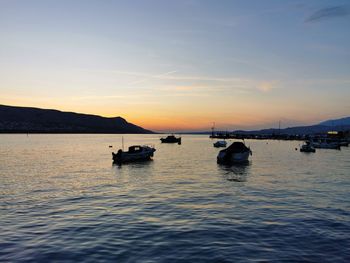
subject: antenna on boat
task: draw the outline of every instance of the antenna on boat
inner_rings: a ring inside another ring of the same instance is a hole
[[[280,134],[281,130],[280,132],[281,128],[281,120],[279,120],[279,136]]]
[[[212,137],[214,137],[215,123],[214,121],[213,124],[213,125],[211,129],[212,131]]]
[[[124,139],[122,135],[122,149],[124,152]]]

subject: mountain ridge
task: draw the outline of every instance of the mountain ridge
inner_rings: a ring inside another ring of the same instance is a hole
[[[72,112],[66,112],[54,109],[46,109],[31,107],[0,105],[0,132],[3,133],[153,133],[153,132],[136,125],[128,122],[122,117],[104,117],[97,115],[87,114]]]
[[[246,134],[267,135],[278,134],[293,135],[310,134],[325,133],[329,131],[337,131],[350,130],[350,123],[343,120],[350,121],[350,117],[345,117],[337,119],[324,121],[317,124],[302,126],[297,126],[284,128],[280,129],[276,128],[258,129],[254,130],[243,130],[241,129],[232,131],[231,133],[238,134]],[[211,131],[205,131],[201,132],[184,132],[182,133],[195,134],[211,134]],[[222,133],[224,134],[228,131],[216,131],[216,133]],[[336,124],[341,123],[340,125],[333,125]]]
[[[333,119],[327,120],[320,123],[317,125],[331,126],[335,126],[350,125],[350,117],[342,117],[344,118]]]
[[[248,131],[244,130],[235,130],[234,133],[249,134],[280,134],[293,135],[308,134],[325,133],[329,131],[335,131],[350,130],[350,117],[343,117],[343,118],[327,120],[313,125],[301,126],[289,127],[281,129],[276,128],[272,128],[257,130],[252,130]]]

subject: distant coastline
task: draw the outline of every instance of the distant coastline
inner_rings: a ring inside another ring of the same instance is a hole
[[[123,117],[117,117],[109,118],[96,115],[85,114],[70,112],[63,112],[58,110],[16,106],[0,105],[0,134],[95,134],[167,134],[167,132],[156,132],[149,130],[128,122]],[[235,138],[283,138],[294,138],[323,133],[330,131],[350,131],[350,117],[331,120],[327,120],[315,125],[306,126],[290,127],[282,129],[274,128],[248,131],[244,130],[222,131],[215,131],[215,134],[222,138],[229,135]],[[212,131],[199,131],[197,132],[176,132],[177,134],[212,135]]]
[[[219,138],[223,139],[227,138],[242,139],[280,139],[303,140],[307,136],[321,134],[325,134],[331,131],[340,132],[344,132],[349,133],[350,129],[350,117],[346,117],[344,118],[324,121],[318,124],[306,126],[289,127],[281,129],[277,128],[264,129],[258,130],[249,130],[251,131],[244,130],[222,131],[218,130],[214,131],[184,132],[179,132],[179,134],[209,135],[214,138]]]

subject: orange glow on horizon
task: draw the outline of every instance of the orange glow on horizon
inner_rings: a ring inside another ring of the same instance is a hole
[[[267,105],[257,105],[246,103],[243,105],[235,104],[237,108],[223,103],[218,107],[203,105],[185,105],[177,107],[171,105],[166,107],[157,105],[144,105],[127,107],[117,104],[109,104],[103,105],[99,102],[94,104],[76,103],[65,102],[59,99],[41,100],[32,101],[32,99],[22,97],[14,99],[4,99],[1,104],[7,105],[29,107],[34,107],[46,109],[54,109],[66,112],[73,112],[85,114],[97,115],[105,117],[122,117],[128,122],[149,130],[163,132],[198,131],[210,131],[214,121],[216,130],[256,129],[269,123],[272,125],[265,128],[276,127],[273,123],[277,123],[280,117],[280,113]],[[316,118],[320,116],[311,115],[301,121],[314,123],[325,118]],[[288,117],[293,119],[293,115],[289,113]],[[297,114],[304,109],[299,109],[296,113]]]

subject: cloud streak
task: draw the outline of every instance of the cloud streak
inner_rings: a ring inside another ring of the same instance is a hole
[[[272,91],[272,90],[277,88],[276,83],[277,85],[277,81],[265,81],[258,84],[257,89],[263,92],[268,92]]]
[[[170,71],[160,74],[152,74],[140,72],[136,72],[113,70],[91,70],[89,71],[101,72],[138,77],[141,77],[141,79],[130,82],[125,85],[132,86],[155,80],[163,80],[161,84],[152,83],[153,88],[159,91],[172,92],[169,94],[179,93],[186,94],[204,92],[222,92],[227,91],[244,93],[258,91],[267,93],[279,88],[275,85],[280,82],[276,80],[265,80],[245,78],[235,77],[222,77],[214,76],[192,75],[177,75],[178,71]],[[108,96],[108,98],[113,98],[116,96]],[[84,100],[89,97],[83,97]],[[158,85],[158,89],[154,87]]]
[[[334,6],[332,7],[331,7],[320,9],[315,12],[304,21],[307,23],[317,22],[320,21],[330,19],[338,17],[342,17],[350,15],[350,11],[348,7],[346,6]]]
[[[143,83],[151,79],[155,79],[160,78],[176,73],[178,71],[171,71],[157,75],[151,75],[146,78],[136,81],[130,83],[127,85],[133,85]]]
[[[141,83],[147,80],[151,79],[172,80],[195,81],[201,81],[224,82],[246,82],[250,81],[249,79],[229,77],[223,77],[197,76],[179,75],[175,74],[179,72],[175,70],[163,73],[157,75],[153,74],[138,72],[129,71],[113,70],[109,70],[87,69],[78,69],[81,71],[101,73],[107,73],[119,75],[133,76],[137,77],[141,77],[144,79],[134,81],[129,83],[129,85]]]

